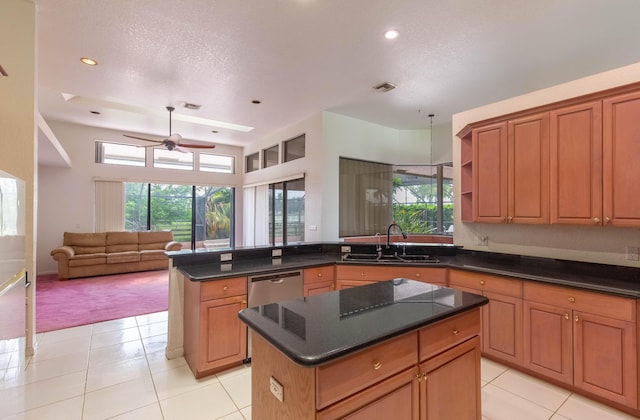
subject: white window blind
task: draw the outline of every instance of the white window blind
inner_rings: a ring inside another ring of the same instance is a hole
[[[124,186],[123,182],[115,181],[101,181],[95,180],[95,232],[118,231],[124,231]]]

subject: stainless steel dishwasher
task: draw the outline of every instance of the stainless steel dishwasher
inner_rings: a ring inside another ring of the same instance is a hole
[[[302,270],[295,270],[293,271],[285,271],[253,276],[248,276],[248,307],[254,307],[291,299],[302,298],[304,294]],[[251,334],[249,333],[247,344],[247,358],[251,359]]]

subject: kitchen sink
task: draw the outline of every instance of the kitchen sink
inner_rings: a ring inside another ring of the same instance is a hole
[[[379,254],[369,254],[347,253],[342,256],[342,261],[367,262],[393,262],[416,263],[422,263],[431,264],[441,262],[438,259],[428,255],[417,255]]]

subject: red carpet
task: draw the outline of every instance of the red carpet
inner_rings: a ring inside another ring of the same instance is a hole
[[[143,272],[73,279],[66,281],[59,281],[56,274],[38,276],[36,283],[36,332],[43,332],[155,312],[166,311],[168,307],[168,270]]]

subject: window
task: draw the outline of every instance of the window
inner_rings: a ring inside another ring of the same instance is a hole
[[[229,187],[138,183],[125,183],[125,230],[171,230],[176,241],[181,242],[192,249],[201,248],[228,248],[233,246],[233,215],[234,189]]]
[[[285,245],[304,241],[304,212],[305,182],[304,178],[277,183],[269,185],[269,229],[270,245],[274,246],[281,245]]]
[[[452,169],[451,164],[408,166],[399,166],[344,158],[340,158],[339,198],[340,202],[339,229],[339,237],[358,236],[369,236],[378,233],[385,234],[388,226],[394,221],[400,225],[405,232],[415,234],[451,234],[453,226],[453,198]]]
[[[232,156],[226,156],[213,154],[201,153],[199,155],[199,170],[203,172],[230,173],[229,174],[235,173],[235,158]]]
[[[245,157],[245,169],[247,173],[251,172],[256,171],[259,169],[259,153],[255,153]]]
[[[278,163],[279,145],[274,146],[263,150],[263,168],[265,168],[277,165]]]
[[[285,162],[287,162],[304,157],[305,155],[305,136],[304,134],[295,138],[288,140],[283,143],[283,153],[284,151],[283,160]]]
[[[186,152],[170,151],[165,149],[155,148],[153,150],[153,164],[155,168],[175,169],[182,170],[193,170],[193,152]]]
[[[140,146],[136,146],[123,144],[102,142],[103,141],[96,141],[96,151],[95,162],[98,163],[145,167],[146,165],[146,148]]]

